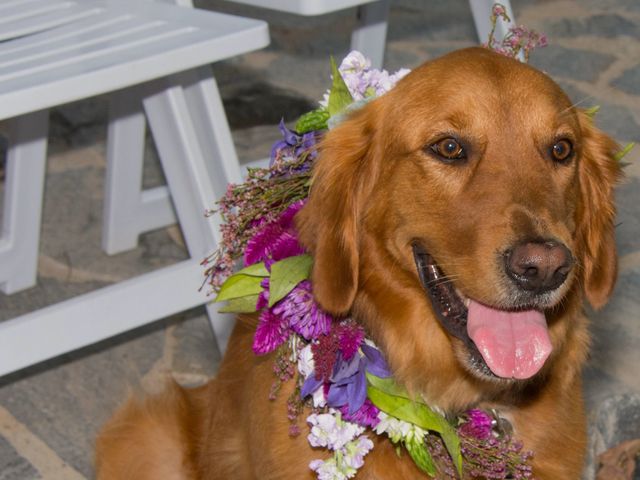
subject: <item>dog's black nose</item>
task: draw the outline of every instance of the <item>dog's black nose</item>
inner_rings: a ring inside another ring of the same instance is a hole
[[[519,288],[538,294],[556,289],[565,281],[574,263],[573,257],[567,247],[562,244],[551,240],[547,240],[522,242],[506,252],[505,257],[505,268],[508,275]]]

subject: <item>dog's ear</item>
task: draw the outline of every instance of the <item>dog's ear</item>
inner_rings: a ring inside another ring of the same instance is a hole
[[[617,275],[617,260],[614,229],[615,214],[614,187],[622,176],[620,162],[615,158],[615,154],[619,149],[617,143],[594,126],[591,117],[580,111],[579,116],[582,134],[582,145],[578,176],[580,187],[580,197],[577,209],[577,237],[578,253],[583,269],[583,287],[589,303],[596,309],[602,307],[608,300],[614,287]]]
[[[313,255],[314,261],[311,279],[315,298],[324,310],[338,316],[347,314],[354,300],[358,286],[359,264],[359,228],[363,203],[374,181],[375,167],[371,161],[375,132],[376,102],[372,102],[356,112],[328,133],[320,145],[320,155],[315,165],[309,199],[306,205],[296,217],[296,225],[301,242]]]

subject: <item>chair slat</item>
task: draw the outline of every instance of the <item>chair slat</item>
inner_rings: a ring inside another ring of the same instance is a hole
[[[71,2],[66,2],[62,9],[59,5],[54,5],[48,9],[41,9],[37,11],[27,12],[23,15],[17,16],[17,15],[5,17],[0,10],[0,41],[3,41],[15,38],[22,37],[77,21],[100,13],[103,9],[94,5],[75,5]],[[53,2],[54,4],[63,2]]]
[[[83,5],[94,11],[91,15],[73,22],[7,42],[0,43],[0,119],[5,118],[133,85],[259,48],[268,44],[268,31],[264,22],[222,14],[168,6],[156,3],[113,0],[99,1],[83,0]]]
[[[8,69],[19,74],[15,69],[28,69],[31,64],[35,64],[42,68],[47,68],[47,64],[63,61],[75,62],[75,57],[89,55],[94,52],[98,55],[101,50],[135,42],[146,37],[157,38],[171,34],[177,27],[168,26],[166,22],[158,20],[146,21],[136,18],[119,17],[106,22],[95,23],[77,28],[73,25],[73,35],[47,35],[37,39],[30,37],[30,42],[19,48],[14,48],[6,52],[0,48],[0,82]]]

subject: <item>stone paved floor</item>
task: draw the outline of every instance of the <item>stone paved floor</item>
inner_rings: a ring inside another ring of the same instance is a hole
[[[215,373],[219,359],[203,310],[194,309],[116,338],[0,379],[0,480],[61,479],[92,479],[92,444],[97,429],[130,389],[156,390],[169,371],[181,382],[195,385]],[[185,258],[185,253],[179,230],[174,227],[144,235],[137,249],[111,258],[99,251],[104,169],[105,101],[99,99],[63,107],[53,112],[38,287],[12,296],[0,295],[0,321],[34,309]],[[512,0],[518,22],[547,33],[551,46],[535,53],[531,63],[555,77],[577,104],[602,106],[596,122],[623,143],[640,139],[640,0]],[[329,54],[340,57],[347,51],[354,10],[308,19],[230,5],[218,0],[202,0],[203,6],[267,19],[271,23],[272,43],[268,49],[215,65],[240,157],[247,160],[263,157],[278,134],[274,126],[283,114],[289,121],[310,107],[327,86]],[[585,386],[590,412],[612,394],[640,391],[640,320],[640,148],[628,156],[627,181],[619,188],[618,244],[620,256],[620,277],[615,296],[606,308],[592,315],[595,341]],[[451,50],[476,44],[475,32],[466,0],[395,0],[392,7],[386,67],[392,71],[402,66],[411,67]],[[150,147],[145,182],[150,185],[163,181]]]

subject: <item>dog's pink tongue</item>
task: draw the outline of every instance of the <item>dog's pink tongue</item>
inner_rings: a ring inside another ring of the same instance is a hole
[[[544,314],[536,310],[531,310],[512,312],[497,310],[471,300],[468,311],[467,333],[476,345],[488,366],[495,375],[505,378],[527,379],[536,374],[542,367],[552,350]]]

